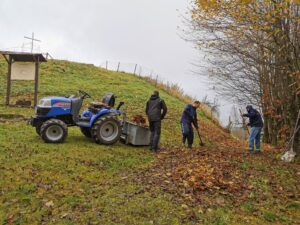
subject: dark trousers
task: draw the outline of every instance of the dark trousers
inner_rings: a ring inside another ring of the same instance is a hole
[[[192,147],[194,139],[194,133],[193,128],[191,123],[181,123],[181,126],[183,138],[183,143],[185,144],[187,139],[188,142],[188,146],[191,147]]]
[[[151,133],[150,142],[150,148],[155,151],[158,150],[159,143],[160,139],[161,131],[161,121],[150,121],[150,129]]]

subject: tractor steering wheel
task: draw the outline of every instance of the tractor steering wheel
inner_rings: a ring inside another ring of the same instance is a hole
[[[87,92],[80,90],[79,89],[79,93],[81,94],[82,99],[91,98],[91,97]]]

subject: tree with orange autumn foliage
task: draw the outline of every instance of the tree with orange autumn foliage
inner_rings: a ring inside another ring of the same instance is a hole
[[[281,144],[291,136],[295,126],[300,126],[299,121],[296,125],[298,112],[300,107],[300,10],[300,1],[294,0],[259,0],[255,1],[245,0],[194,0],[191,9],[191,18],[189,25],[189,40],[194,42],[196,46],[207,52],[210,71],[209,75],[214,81],[220,93],[242,104],[247,104],[251,103],[259,107],[263,112],[265,124],[264,137],[265,142],[275,144]],[[300,131],[294,136],[293,149],[300,154]]]

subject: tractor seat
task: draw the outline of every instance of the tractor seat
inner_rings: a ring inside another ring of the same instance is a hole
[[[106,107],[104,108],[112,108],[105,103],[101,102],[91,102],[89,105],[90,107],[98,109]]]
[[[91,102],[89,105],[88,109],[93,113],[96,114],[100,109],[105,108],[110,109],[111,107],[106,104],[102,102]]]

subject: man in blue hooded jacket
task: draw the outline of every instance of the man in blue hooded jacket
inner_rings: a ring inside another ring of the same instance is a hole
[[[244,117],[248,117],[249,119],[248,127],[249,126],[251,127],[249,139],[249,149],[250,153],[253,153],[254,151],[254,143],[255,141],[256,151],[258,153],[260,153],[260,141],[261,133],[263,126],[263,121],[260,113],[250,105],[249,105],[246,107],[247,113],[242,115]]]
[[[183,138],[183,145],[185,145],[187,139],[188,144],[188,148],[190,148],[191,149],[193,144],[194,138],[193,124],[196,129],[200,129],[199,128],[197,117],[197,113],[196,109],[200,107],[200,102],[198,101],[196,101],[191,104],[186,105],[181,117],[181,126]]]

